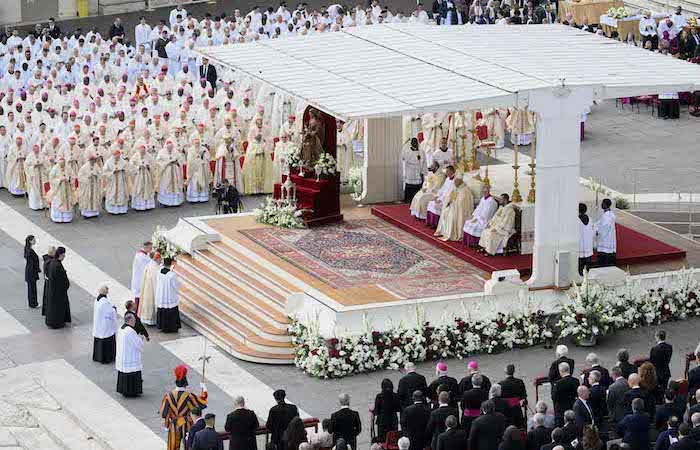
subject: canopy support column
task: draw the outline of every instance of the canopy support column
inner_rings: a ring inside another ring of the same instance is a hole
[[[402,145],[403,127],[402,116],[364,120],[364,161],[362,202],[366,204],[397,201],[401,199],[403,190],[402,181],[402,174],[400,156]]]
[[[570,88],[566,85],[529,92],[529,108],[538,114],[537,124],[536,157],[537,170],[536,177],[535,226],[532,275],[528,281],[529,287],[567,286],[578,278],[579,221],[578,214],[580,159],[580,125],[581,115],[592,102],[592,90],[588,88]]]

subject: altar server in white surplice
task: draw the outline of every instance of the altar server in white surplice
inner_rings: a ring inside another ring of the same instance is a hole
[[[607,266],[615,265],[616,261],[616,251],[617,247],[616,238],[616,215],[611,211],[612,201],[606,198],[600,203],[603,210],[603,214],[595,225],[594,229],[597,235],[597,239],[598,265],[602,267]]]
[[[510,200],[508,194],[501,194],[500,202],[501,206],[490,221],[480,237],[479,246],[483,248],[488,255],[502,254],[507,244],[508,240],[515,232],[515,221],[516,213],[514,204]]]
[[[473,208],[473,196],[468,186],[464,183],[461,173],[454,178],[455,186],[450,195],[445,202],[435,235],[444,241],[461,241],[463,237],[463,225],[471,216]]]
[[[152,243],[148,241],[143,243],[141,249],[135,254],[132,266],[131,289],[138,307],[141,294],[142,283],[146,267],[151,261],[150,254],[152,250]]]
[[[428,169],[428,175],[424,181],[421,190],[414,196],[410,206],[411,214],[418,219],[425,220],[427,213],[427,209],[430,202],[440,189],[444,183],[446,177],[444,173],[437,162],[433,162]]]
[[[443,167],[454,164],[454,157],[453,150],[448,147],[448,143],[447,138],[442,138],[440,142],[440,147],[432,152],[429,163],[436,161]]]
[[[473,213],[471,219],[467,220],[463,228],[464,234],[464,244],[470,247],[477,247],[482,233],[498,209],[498,204],[494,198],[490,195],[490,186],[484,185],[482,189],[483,196]]]
[[[412,202],[413,198],[421,188],[423,178],[427,172],[427,167],[426,156],[423,150],[419,146],[418,138],[411,138],[411,142],[409,146],[404,147],[401,154],[401,160],[403,164],[404,196],[404,201],[408,203]]]
[[[171,269],[173,261],[169,258],[164,258],[163,267],[157,275],[155,302],[157,307],[156,318],[156,322],[158,329],[165,333],[172,332],[176,332],[181,328],[181,324],[179,312],[179,294],[180,282],[175,272]]]
[[[116,333],[118,328],[116,308],[112,304],[107,296],[109,289],[106,283],[102,283],[98,289],[99,294],[94,303],[93,320],[93,335],[94,339],[93,354],[93,360],[105,364],[114,363],[116,350]]]
[[[587,214],[587,206],[583,203],[579,203],[579,223],[580,227],[579,250],[578,267],[579,275],[583,275],[584,270],[590,269],[593,252],[593,241],[595,233],[593,229],[592,222]]]
[[[427,212],[426,224],[433,228],[437,227],[442,210],[443,205],[446,199],[448,199],[454,187],[455,170],[453,166],[449,165],[445,168],[446,180],[433,199],[428,205]]]
[[[116,362],[115,366],[118,373],[117,388],[117,392],[121,394],[125,397],[136,397],[142,394],[142,356],[144,345],[144,339],[136,333],[134,327],[136,323],[136,318],[133,313],[127,312],[124,317],[124,323],[118,332],[117,337]]]

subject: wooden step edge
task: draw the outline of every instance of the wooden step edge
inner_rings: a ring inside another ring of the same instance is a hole
[[[251,348],[244,345],[238,345],[232,349],[245,355],[260,358],[278,360],[286,361],[287,364],[293,364],[294,360],[294,356],[292,355],[278,354],[262,352]]]
[[[183,272],[193,278],[200,279],[208,285],[213,284],[213,288],[222,294],[225,298],[233,303],[228,302],[223,302],[232,308],[238,311],[237,305],[241,304],[248,314],[254,313],[264,314],[268,319],[266,323],[274,322],[282,326],[288,324],[288,318],[274,307],[261,300],[257,297],[235,285],[232,281],[227,279],[222,275],[215,272],[209,272],[213,270],[203,262],[195,260],[189,260],[180,268]],[[215,278],[211,281],[207,278]],[[203,272],[203,275],[197,272]]]

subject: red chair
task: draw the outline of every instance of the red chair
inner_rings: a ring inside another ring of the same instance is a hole
[[[398,450],[398,441],[401,436],[400,431],[389,431],[386,435],[386,440],[384,443],[380,443],[380,446],[385,450]]]
[[[535,402],[539,401],[539,387],[545,384],[551,383],[547,375],[541,374],[540,373],[533,381],[535,388]]]
[[[424,141],[424,133],[422,131],[417,134],[417,138],[420,144],[421,143]]]

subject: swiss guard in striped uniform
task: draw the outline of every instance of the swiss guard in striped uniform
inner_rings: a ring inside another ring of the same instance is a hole
[[[176,389],[166,394],[163,399],[160,410],[161,417],[164,419],[164,424],[168,431],[167,450],[179,450],[181,441],[184,440],[193,422],[191,416],[191,411],[196,407],[205,408],[207,401],[207,393],[205,385],[202,383],[202,392],[200,396],[187,391],[188,382],[186,377],[188,368],[184,365],[180,365],[174,369]]]

